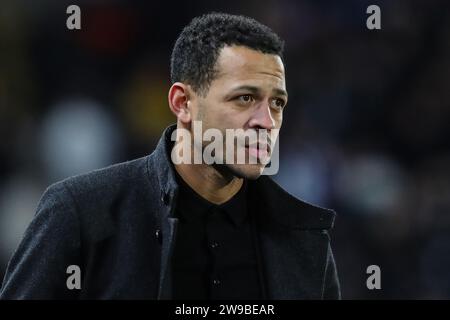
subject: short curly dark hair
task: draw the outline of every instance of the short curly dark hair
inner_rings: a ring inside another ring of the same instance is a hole
[[[176,41],[171,56],[171,79],[172,83],[179,82],[184,82],[190,85],[198,93],[206,95],[210,85],[216,74],[215,65],[221,49],[226,45],[241,45],[265,53],[279,55],[283,61],[283,51],[284,43],[277,34],[268,27],[249,17],[214,12],[194,18],[183,30]]]

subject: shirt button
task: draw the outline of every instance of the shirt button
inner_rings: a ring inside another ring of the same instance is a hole
[[[218,242],[212,242],[210,245],[210,247],[214,249],[218,247],[219,246]]]
[[[155,234],[155,236],[157,240],[161,245],[162,243],[162,234],[160,229],[156,229]]]
[[[169,204],[170,200],[169,194],[165,192],[163,192],[161,196],[161,199],[164,204],[167,205]]]

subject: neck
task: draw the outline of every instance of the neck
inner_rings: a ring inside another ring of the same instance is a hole
[[[186,183],[197,193],[206,200],[215,204],[221,204],[226,202],[232,198],[240,189],[243,183],[243,179],[235,176],[225,174],[210,165],[202,164],[179,164],[174,166],[177,172]]]
[[[188,164],[178,161],[176,162],[181,164],[175,164],[175,169],[184,181],[186,183],[198,194],[205,199],[215,204],[221,204],[226,202],[229,200],[239,191],[243,184],[243,178],[239,178],[232,174],[227,170],[223,170],[219,167],[202,163],[200,164]],[[178,122],[176,127],[190,130],[190,128]],[[177,138],[175,144],[179,143],[180,139],[177,132]],[[174,155],[178,158],[178,153]]]

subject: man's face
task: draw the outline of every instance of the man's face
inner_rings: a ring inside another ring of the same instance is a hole
[[[221,51],[216,64],[218,73],[212,82],[206,96],[196,95],[192,101],[193,120],[202,121],[203,132],[211,128],[219,129],[225,138],[227,129],[241,129],[245,132],[253,131],[258,133],[260,129],[266,129],[269,136],[273,129],[280,129],[282,122],[283,108],[287,102],[287,96],[285,84],[285,72],[281,58],[276,55],[262,53],[243,46],[226,46]],[[229,163],[220,166],[226,169],[236,176],[255,179],[260,176],[265,166],[259,161],[255,164],[251,164],[246,160],[245,164]],[[267,148],[259,149],[251,143],[237,144],[237,148],[245,149],[246,159],[251,155],[255,157],[264,156]],[[226,153],[226,142],[224,141],[224,153]],[[224,155],[219,155],[222,159],[226,163]],[[271,150],[267,150],[269,158]],[[209,144],[204,142],[203,146]]]

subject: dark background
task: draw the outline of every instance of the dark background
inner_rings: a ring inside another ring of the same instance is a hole
[[[164,128],[175,121],[167,106],[167,94],[169,87],[169,58],[174,41],[184,26],[195,16],[212,11],[248,15],[273,28],[286,42],[287,83],[289,98],[280,139],[281,163],[276,180],[291,193],[307,201],[335,209],[338,214],[332,237],[332,243],[341,280],[343,297],[347,299],[450,299],[450,293],[450,126],[450,13],[448,1],[325,1],[200,1],[192,2],[154,1],[9,1],[0,2],[0,278],[26,227],[32,218],[39,198],[49,184],[71,175],[149,154]],[[66,27],[66,9],[69,4],[80,5],[82,30],[69,31]],[[366,7],[376,3],[381,9],[381,30],[367,30]],[[381,290],[368,290],[366,268],[373,263],[381,268]]]

